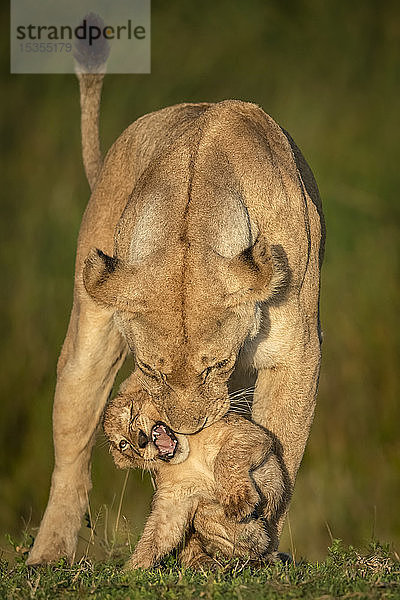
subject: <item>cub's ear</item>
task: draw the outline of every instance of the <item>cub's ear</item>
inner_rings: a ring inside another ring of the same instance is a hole
[[[263,236],[259,236],[253,245],[246,249],[231,260],[228,268],[231,291],[226,296],[227,302],[229,306],[239,305],[250,301],[254,302],[268,300],[279,288],[285,279],[285,275],[273,254],[270,246]]]
[[[117,258],[108,256],[99,249],[91,249],[85,261],[83,271],[83,282],[86,290],[91,297],[97,302],[105,306],[114,308],[119,310],[134,311],[137,309],[137,300],[138,298],[136,280],[136,269],[130,265],[127,265],[122,261]]]

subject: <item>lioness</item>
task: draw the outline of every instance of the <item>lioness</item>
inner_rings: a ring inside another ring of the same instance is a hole
[[[193,567],[212,566],[212,559],[220,555],[227,557],[247,557],[254,561],[273,559],[270,550],[273,545],[273,532],[269,528],[283,502],[285,489],[283,475],[273,448],[273,439],[267,431],[238,415],[227,415],[215,423],[193,435],[174,434],[166,424],[162,422],[149,394],[139,389],[134,393],[121,393],[106,406],[103,425],[115,463],[120,468],[139,467],[153,472],[156,484],[151,513],[145,526],[143,534],[126,568],[149,568],[181,543],[180,559],[183,565]]]
[[[141,375],[144,388],[152,394],[163,421],[176,432],[192,434],[220,420],[229,408],[228,385],[249,386],[239,375],[243,371],[256,373],[252,418],[276,435],[291,488],[301,461],[313,417],[320,364],[319,287],[324,231],[320,200],[312,172],[289,135],[255,104],[231,100],[216,103],[180,104],[141,117],[123,132],[102,162],[99,149],[98,122],[102,75],[80,75],[83,159],[92,194],[81,225],[77,251],[73,308],[66,338],[59,361],[53,418],[55,464],[48,506],[28,561],[29,565],[74,555],[79,528],[91,485],[90,459],[95,433],[115,377],[129,350],[134,355],[134,375]]]

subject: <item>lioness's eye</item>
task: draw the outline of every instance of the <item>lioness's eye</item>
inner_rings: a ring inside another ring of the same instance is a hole
[[[203,384],[206,380],[212,369],[212,367],[208,367],[201,373],[200,377],[202,378],[203,382]]]
[[[139,364],[139,368],[142,368],[144,372],[145,371],[150,372],[148,373],[152,374],[154,373],[154,369],[149,365],[145,363],[137,363]]]
[[[153,379],[157,380],[161,379],[164,381],[166,380],[166,376],[165,374],[155,370],[149,365],[138,360],[137,359],[137,363],[139,368],[144,374]]]
[[[123,453],[129,447],[129,443],[125,440],[121,440],[119,444],[119,448]]]
[[[229,359],[224,359],[226,360],[221,361],[214,366],[217,368],[221,368],[227,365],[229,361]]]
[[[225,359],[211,366],[206,368],[200,375],[203,381],[203,383],[205,382],[209,374],[214,370],[220,369],[227,365],[229,363],[229,359]]]

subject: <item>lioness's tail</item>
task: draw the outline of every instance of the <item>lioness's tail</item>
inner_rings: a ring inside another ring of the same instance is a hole
[[[104,73],[78,73],[77,74],[79,80],[80,90],[81,120],[81,132],[82,154],[84,167],[87,179],[92,191],[97,179],[102,163],[99,134],[99,118],[101,94]]]
[[[74,49],[75,69],[79,80],[80,90],[81,120],[81,133],[83,164],[91,190],[93,189],[100,171],[102,163],[99,134],[99,119],[101,92],[106,65],[110,50],[109,40],[101,37],[93,42],[86,39],[75,40]],[[83,23],[90,27],[95,26],[99,31],[106,26],[103,19],[95,13],[90,13],[85,16]]]

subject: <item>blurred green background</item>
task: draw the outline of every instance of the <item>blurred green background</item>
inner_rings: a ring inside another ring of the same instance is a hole
[[[373,536],[400,546],[400,411],[398,378],[399,354],[399,184],[400,10],[398,2],[315,0],[250,0],[246,2],[204,0],[200,2],[152,2],[152,75],[107,76],[103,96],[101,126],[103,145],[105,150],[127,125],[142,114],[176,102],[238,98],[258,103],[291,133],[311,165],[322,193],[328,233],[321,302],[324,339],[319,401],[311,437],[300,472],[290,513],[291,533],[297,556],[323,557],[332,535],[358,545]],[[0,546],[5,546],[6,531],[18,537],[25,526],[37,527],[47,499],[52,462],[51,411],[56,362],[66,329],[71,305],[75,246],[80,220],[89,195],[80,157],[78,85],[73,75],[8,75],[8,14],[2,10],[2,155],[1,282],[0,411]],[[116,471],[100,434],[94,457],[94,490],[91,496],[93,518],[98,515],[97,539],[114,528],[125,473]],[[148,478],[132,471],[123,501],[121,523],[128,523],[133,539],[138,536],[149,508],[152,487]],[[286,526],[281,548],[290,548],[289,533]],[[90,534],[82,528],[82,539]]]

